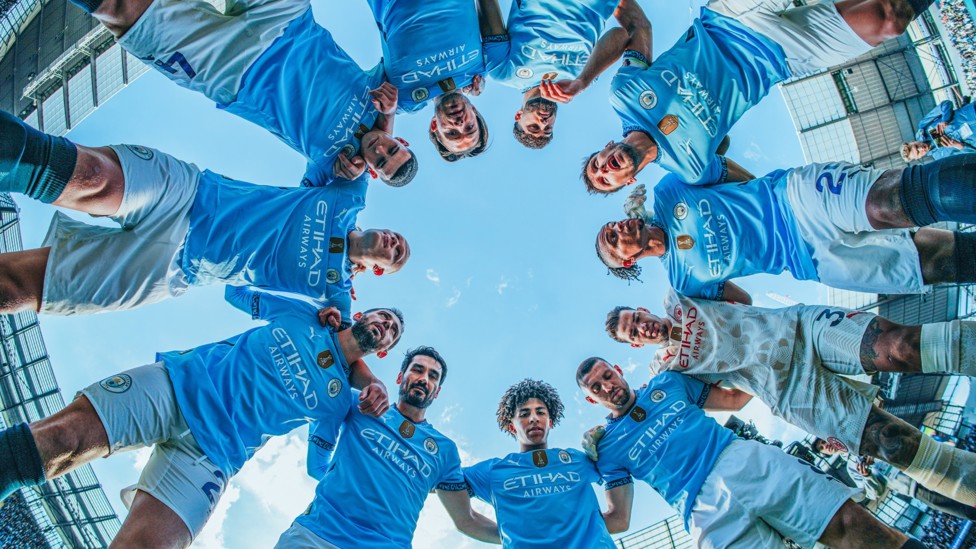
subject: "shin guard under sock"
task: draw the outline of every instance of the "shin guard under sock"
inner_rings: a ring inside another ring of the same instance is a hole
[[[27,424],[23,423],[0,432],[0,502],[12,493],[22,487],[39,485],[45,482],[45,476],[42,460]]]
[[[53,202],[60,196],[72,175],[77,161],[77,148],[69,140],[39,132],[22,121],[6,112],[0,111],[0,192],[18,192],[47,203]]]
[[[933,440],[930,436],[922,434],[918,450],[910,466],[903,472],[928,489],[970,506],[976,504],[976,455]]]
[[[941,221],[954,221],[976,224],[976,155],[958,154],[923,165],[912,165],[903,170],[901,180],[901,199],[906,213],[913,223],[921,227]]]

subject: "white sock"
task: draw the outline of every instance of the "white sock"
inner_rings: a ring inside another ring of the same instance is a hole
[[[959,366],[959,320],[954,321],[926,324],[921,327],[920,349],[922,373],[957,373]]]
[[[902,471],[923,486],[942,495],[971,506],[976,505],[976,454],[963,451],[946,444],[938,443],[929,436],[922,433],[918,450],[910,466]]]

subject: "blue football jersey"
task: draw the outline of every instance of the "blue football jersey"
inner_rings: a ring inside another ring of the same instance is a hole
[[[788,171],[780,170],[747,182],[699,186],[684,185],[675,175],[665,176],[654,188],[653,218],[646,221],[662,228],[665,234],[667,251],[661,258],[674,289],[687,296],[720,299],[725,281],[742,276],[758,273],[779,273],[788,269],[797,280],[818,280],[818,275],[807,245],[797,229],[795,218],[786,193]]]
[[[160,353],[156,359],[163,362],[170,376],[179,407],[199,446],[215,465],[230,476],[236,473],[243,465],[270,437],[284,434],[312,419],[324,420],[346,414],[352,399],[348,381],[348,366],[333,332],[319,325],[316,306],[310,303],[244,288],[227,286],[227,301],[256,318],[270,321],[266,326],[253,329],[226,341],[203,345],[189,350]]]
[[[619,418],[609,418],[605,434],[598,444],[598,467],[608,490],[632,482],[633,478],[644,481],[659,493],[685,519],[686,527],[694,505],[694,501],[720,454],[735,438],[731,431],[721,426],[701,409],[709,393],[710,387],[693,378],[672,372],[664,372],[650,380],[647,386],[636,391],[636,400],[629,413]]]
[[[428,493],[434,489],[457,491],[466,489],[456,445],[427,422],[414,423],[401,414],[394,405],[381,419],[359,413],[357,394],[353,392],[331,466],[317,486],[314,499],[308,509],[295,521],[337,547],[409,548],[420,512]]]
[[[547,75],[556,80],[576,78],[580,74],[605,27],[606,20],[613,12],[618,2],[614,0],[513,0],[507,21],[508,37],[491,37],[485,44],[485,56],[488,74],[494,81],[524,91],[539,85],[543,76]]]
[[[352,266],[347,253],[347,234],[355,228],[356,218],[364,206],[367,184],[365,180],[316,188],[281,188],[240,182],[206,171],[202,176],[190,215],[190,225],[180,260],[182,268],[191,284],[222,282],[235,285],[250,285],[298,294],[329,301],[340,309],[347,321],[351,305]]]
[[[654,162],[686,183],[703,184],[726,181],[727,170],[724,158],[715,155],[720,142],[743,114],[767,95],[774,85],[788,77],[789,73],[782,48],[767,38],[722,15],[703,8],[701,15],[679,42],[648,65],[631,51],[624,55],[624,62],[611,84],[610,102],[622,121],[624,133],[643,130],[657,142],[658,155]]]
[[[325,185],[336,179],[332,168],[340,151],[352,156],[360,147],[359,138],[371,129],[378,113],[372,103],[368,92],[384,82],[383,68],[379,65],[366,72],[338,46],[329,32],[316,23],[310,10],[295,19],[246,72],[237,99],[223,108],[268,130],[307,159],[309,164],[304,183],[311,186]]]
[[[474,3],[470,0],[367,0],[379,28],[382,40],[383,64],[388,79],[399,90],[398,109],[404,112],[415,112],[423,109],[429,99],[470,84],[474,76],[484,74],[485,68],[478,17]]]
[[[473,495],[492,505],[495,510],[503,547],[548,549],[555,547],[570,549],[606,548],[613,549],[615,545],[606,528],[592,484],[601,480],[594,464],[581,451],[574,449],[547,449],[528,452],[513,453],[503,458],[493,458],[464,469],[464,476]]]

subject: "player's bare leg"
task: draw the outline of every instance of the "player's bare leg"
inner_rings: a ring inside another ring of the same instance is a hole
[[[905,547],[906,542],[910,540],[906,535],[884,524],[866,510],[849,499],[842,506],[833,517],[818,541],[823,544],[836,549],[885,549]]]
[[[120,160],[114,150],[109,147],[89,147],[76,145],[78,153],[76,165],[71,178],[59,197],[52,204],[96,216],[108,216],[117,213],[124,196],[125,182]]]
[[[41,306],[44,280],[50,247],[0,254],[0,314],[10,314],[27,310],[39,311]]]
[[[904,33],[908,25],[918,14],[929,6],[933,2],[924,0],[843,0],[836,3],[837,10],[859,37],[872,46],[876,46],[885,40],[896,37]]]
[[[134,547],[145,548],[172,549],[188,547],[192,541],[192,536],[186,525],[174,511],[150,494],[137,490],[127,517],[110,547],[115,548],[125,548]]]
[[[901,325],[890,321],[877,315],[866,328],[860,344],[860,361],[866,373],[872,374],[879,371],[918,373],[922,371],[921,363],[920,346],[922,327]]]

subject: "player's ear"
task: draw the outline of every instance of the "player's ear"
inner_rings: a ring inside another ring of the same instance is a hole
[[[587,396],[586,395],[585,400],[588,402],[592,404],[597,404],[597,401],[592,398],[593,397]]]
[[[376,353],[377,357],[377,358],[381,359],[385,358],[388,354],[387,351],[380,351]]]
[[[613,367],[616,372],[622,376],[623,376],[623,373],[621,368],[616,364],[614,364]]]
[[[402,383],[403,377],[403,372],[400,372],[397,377],[396,380],[396,382],[398,385]]]
[[[509,423],[508,427],[508,431],[514,435],[515,433],[516,435],[516,431],[513,423]]]
[[[624,268],[628,268],[632,267],[635,263],[636,261],[632,258],[628,258],[624,260],[622,264]]]
[[[372,179],[376,179],[378,178],[378,174],[377,173],[371,166],[367,166],[367,170],[369,174]]]
[[[517,111],[515,115],[515,120],[518,121],[520,120],[523,114],[523,112],[521,109]]]
[[[378,265],[374,265],[372,269],[373,274],[376,276],[382,276],[385,272],[383,268]]]
[[[437,128],[437,124],[436,117],[432,117],[429,130],[432,132],[436,132]]]
[[[624,184],[628,186],[636,182],[636,177],[632,177]]]
[[[357,322],[362,318],[363,314],[362,312],[358,312],[353,315],[353,320]]]
[[[643,344],[632,343],[629,345],[633,348],[642,348],[643,346]]]
[[[410,146],[409,142],[404,139],[400,137],[395,137],[394,139],[400,143],[405,147],[410,147]]]
[[[643,307],[638,307],[637,310],[640,311],[647,313],[649,313],[649,310]]]

